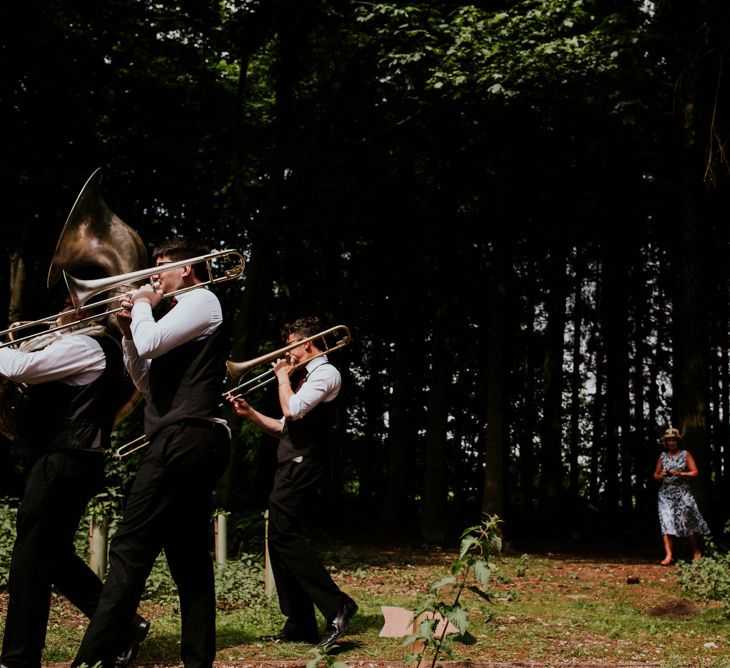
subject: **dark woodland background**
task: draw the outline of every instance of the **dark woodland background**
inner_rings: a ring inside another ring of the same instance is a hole
[[[0,97],[3,199],[0,309],[4,323],[54,313],[45,280],[56,243],[80,188],[99,166],[105,203],[149,246],[175,233],[205,238],[212,249],[237,248],[248,257],[244,279],[215,286],[232,326],[229,358],[244,361],[280,347],[279,326],[301,314],[318,313],[327,327],[345,323],[353,333],[352,344],[331,356],[344,375],[343,401],[330,479],[329,512],[366,535],[392,531],[436,543],[451,540],[487,512],[503,517],[505,534],[585,541],[605,535],[659,545],[654,468],[664,427],[679,426],[700,467],[696,496],[717,537],[728,517],[730,413],[729,115],[730,4],[725,0],[495,0],[480,2],[363,2],[347,0],[138,0],[29,0],[0,8]],[[235,456],[218,492],[218,505],[241,517],[265,508],[274,442],[235,422]],[[9,442],[2,450],[0,495],[17,496],[20,483]],[[140,433],[138,411],[116,429],[119,444]],[[276,413],[273,392],[261,391],[253,400],[259,408]]]

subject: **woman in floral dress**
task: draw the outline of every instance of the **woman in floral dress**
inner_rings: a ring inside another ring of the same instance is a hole
[[[660,454],[653,477],[662,482],[658,496],[658,507],[660,524],[666,555],[660,563],[667,566],[674,562],[673,549],[673,540],[675,536],[688,537],[694,558],[698,559],[701,555],[697,540],[697,534],[709,534],[710,530],[699,510],[687,480],[698,476],[698,470],[694,459],[689,451],[680,449],[681,436],[677,428],[668,428],[662,437],[667,451]]]

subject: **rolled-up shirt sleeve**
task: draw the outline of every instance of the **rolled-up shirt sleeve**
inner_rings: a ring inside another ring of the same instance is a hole
[[[332,365],[327,362],[326,357],[322,356],[313,361],[312,367],[308,367],[306,380],[299,389],[289,399],[289,410],[291,414],[291,419],[296,420],[303,417],[319,403],[332,401],[338,395],[341,385],[341,376],[339,371]]]

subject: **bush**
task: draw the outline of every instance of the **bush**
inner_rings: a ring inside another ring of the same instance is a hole
[[[706,554],[701,558],[688,563],[679,563],[677,570],[677,580],[683,591],[688,597],[703,601],[716,600],[720,602],[725,616],[730,617],[730,554],[720,552],[708,537]],[[730,526],[730,522],[725,528],[726,534]]]
[[[258,556],[244,553],[238,560],[232,560],[216,567],[216,592],[218,604],[222,608],[231,608],[243,605],[249,607],[266,605],[267,600],[265,589],[264,568]]]
[[[244,553],[237,559],[216,567],[215,578],[218,603],[223,608],[232,608],[244,605],[250,607],[266,604],[264,569],[261,555]],[[84,560],[89,560],[89,524],[91,517],[105,517],[109,522],[109,537],[113,535],[120,518],[119,511],[119,491],[112,488],[91,501],[77,531],[75,542],[76,553]],[[2,498],[0,502],[0,588],[7,587],[9,570],[16,533],[17,499]],[[171,605],[176,609],[178,604],[177,590],[169,570],[164,553],[158,556],[146,582],[143,599]]]
[[[266,601],[263,567],[256,556],[245,554],[237,560],[226,561],[223,565],[215,565],[215,578],[216,596],[219,608],[230,609],[243,606],[252,607],[264,605]],[[172,606],[177,610],[178,600],[177,590],[169,570],[164,553],[158,556],[146,583],[143,599]]]
[[[17,499],[12,500],[6,497],[0,500],[0,587],[6,587],[8,583],[9,570],[16,533]]]

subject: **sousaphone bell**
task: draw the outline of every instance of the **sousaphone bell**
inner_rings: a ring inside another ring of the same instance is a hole
[[[147,253],[143,242],[137,232],[123,221],[108,207],[101,194],[102,169],[98,168],[87,179],[68,215],[56,245],[47,276],[46,286],[50,289],[60,280],[65,272],[111,276],[137,271],[147,266]],[[28,351],[40,349],[71,330],[53,326],[60,313],[39,320],[16,323],[0,334],[10,340],[1,346],[13,345]],[[0,394],[0,431],[9,436],[13,431],[13,401],[11,397],[17,394],[9,381],[1,383]],[[117,421],[123,419],[133,408],[140,396],[131,388],[118,412]],[[119,339],[122,333],[117,328],[115,316],[111,315],[106,318],[109,333]],[[19,337],[18,332],[43,326],[43,331]],[[88,316],[79,320],[91,324],[95,316]]]

